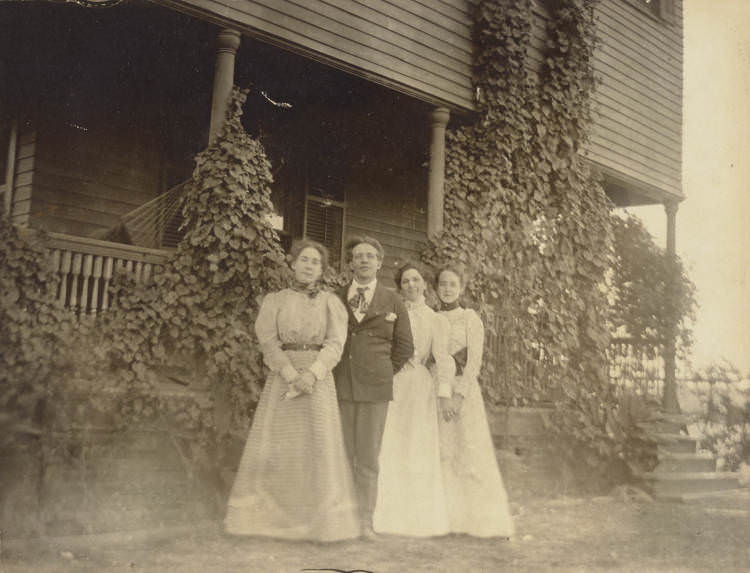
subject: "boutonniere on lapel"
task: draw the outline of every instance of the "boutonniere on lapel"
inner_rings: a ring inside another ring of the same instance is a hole
[[[384,318],[387,322],[393,322],[396,320],[397,316],[395,313],[391,312],[387,314],[386,314]]]

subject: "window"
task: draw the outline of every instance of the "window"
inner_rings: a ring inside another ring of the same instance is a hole
[[[634,4],[641,9],[649,13],[656,18],[671,23],[674,21],[675,8],[674,4],[675,0],[629,0]]]
[[[331,266],[336,269],[340,269],[343,243],[344,203],[312,195],[308,195],[306,199],[304,230],[304,235],[308,238],[322,243],[329,249]]]
[[[640,0],[642,4],[645,4],[646,8],[653,14],[658,17],[660,17],[661,9],[660,11],[661,4],[661,0]]]

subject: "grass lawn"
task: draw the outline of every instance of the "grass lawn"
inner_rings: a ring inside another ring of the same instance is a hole
[[[375,542],[354,541],[328,545],[226,537],[215,524],[205,523],[175,531],[28,540],[5,540],[0,558],[0,572],[114,572],[125,571],[198,573],[251,572],[297,572],[305,570],[362,570],[377,573],[431,571],[435,572],[556,571],[633,571],[644,573],[651,571],[750,571],[750,489],[711,503],[678,504],[659,502],[635,501],[622,497],[562,498],[531,501],[523,505],[515,504],[517,537],[510,541],[476,539],[463,536],[423,539],[384,537]]]

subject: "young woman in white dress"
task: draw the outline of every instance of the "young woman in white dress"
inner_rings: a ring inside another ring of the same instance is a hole
[[[408,311],[415,350],[414,355],[407,364],[394,378],[393,399],[389,404],[379,461],[378,497],[373,519],[375,532],[422,537],[443,535],[450,532],[440,465],[437,395],[450,396],[450,386],[453,375],[453,362],[447,350],[448,322],[425,304],[425,286],[424,271],[415,264],[407,264],[398,271],[396,280]],[[425,364],[430,358],[434,359],[434,377]]]
[[[261,395],[229,499],[225,523],[225,531],[230,534],[324,541],[331,541],[360,537],[360,526],[351,472],[345,450],[335,385],[331,370],[339,361],[347,334],[348,314],[337,295],[320,289],[318,282],[327,265],[327,251],[323,245],[312,241],[300,241],[291,248],[295,280],[293,287],[265,295],[255,325],[258,341],[270,373]]]
[[[510,513],[507,495],[497,463],[478,378],[481,366],[484,341],[484,329],[481,320],[475,311],[461,307],[459,300],[465,286],[465,277],[458,267],[443,267],[436,276],[436,288],[440,303],[440,315],[448,320],[450,326],[449,352],[454,358],[456,373],[451,385],[451,398],[441,400],[441,414],[439,424],[442,472],[451,532],[468,534],[479,537],[511,537],[515,531]]]

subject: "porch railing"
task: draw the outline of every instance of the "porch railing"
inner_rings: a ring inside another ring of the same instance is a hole
[[[110,305],[108,288],[116,269],[124,269],[132,273],[137,282],[148,282],[156,271],[165,263],[167,255],[166,251],[50,232],[48,246],[52,253],[54,270],[61,276],[57,295],[59,302],[79,315],[95,315],[108,309]]]

